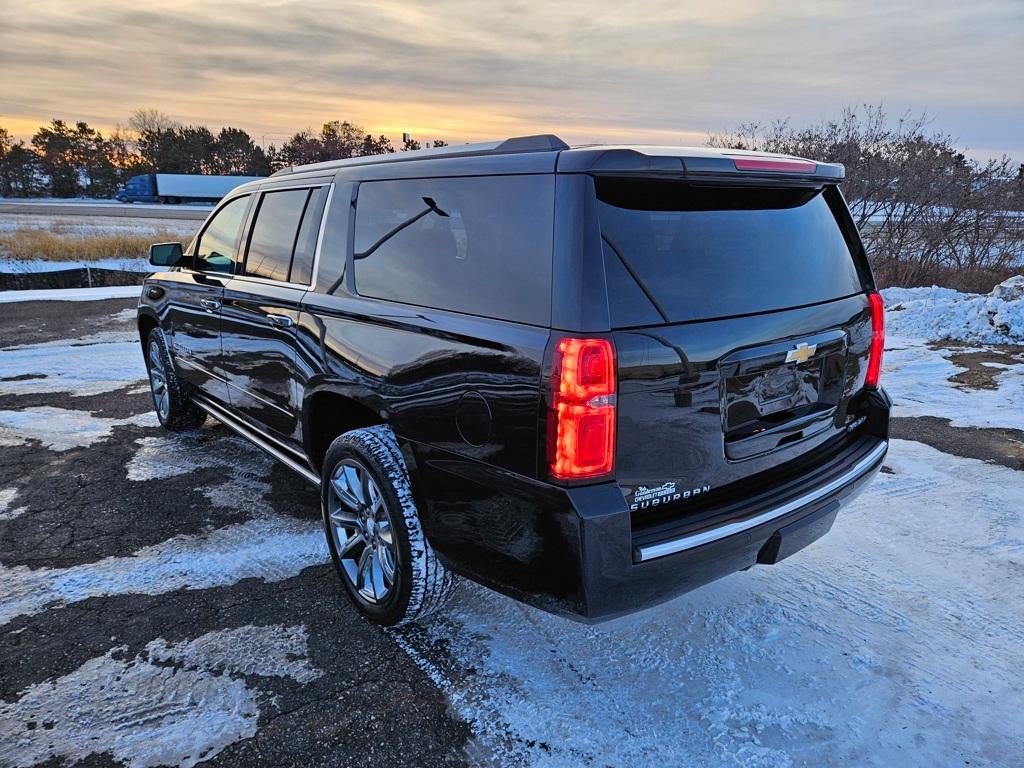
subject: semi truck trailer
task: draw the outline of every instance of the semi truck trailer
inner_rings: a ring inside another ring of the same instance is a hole
[[[243,176],[153,173],[137,175],[128,180],[114,197],[121,202],[198,203],[216,203],[237,186],[264,178],[257,176]]]

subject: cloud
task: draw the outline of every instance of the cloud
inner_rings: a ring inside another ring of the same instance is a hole
[[[571,140],[620,139],[691,141],[740,121],[788,116],[799,122],[833,114],[844,104],[883,100],[894,110],[927,110],[966,144],[1020,152],[1024,91],[1007,85],[1024,70],[1021,40],[1024,12],[1016,0],[961,2],[917,0],[802,0],[785,4],[736,2],[624,2],[602,5],[571,0],[500,5],[458,3],[277,1],[200,2],[107,0],[97,5],[39,5],[29,14],[7,14],[0,38],[0,65],[5,73],[0,123],[76,116],[104,125],[124,120],[135,107],[157,107],[185,121],[239,125],[277,142],[296,129],[334,118],[355,120],[375,132],[411,132],[459,141],[499,136],[510,132],[556,130]]]

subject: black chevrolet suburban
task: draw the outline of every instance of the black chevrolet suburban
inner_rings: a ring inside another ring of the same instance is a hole
[[[552,135],[490,143],[349,159],[292,168],[235,189],[218,205],[190,244],[155,244],[150,261],[163,268],[143,286],[137,324],[160,420],[170,430],[195,428],[210,414],[319,487],[328,546],[345,590],[363,615],[385,625],[418,619],[444,603],[458,574],[549,611],[592,622],[641,609],[753,564],[774,564],[829,531],[838,511],[879,470],[887,449],[890,401],[879,385],[884,312],[841,190],[843,167],[791,157],[738,151],[638,146],[569,146]]]

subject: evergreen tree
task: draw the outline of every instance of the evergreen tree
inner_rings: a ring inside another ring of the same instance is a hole
[[[63,120],[53,119],[49,126],[41,127],[31,139],[31,143],[38,154],[43,171],[50,179],[50,194],[56,197],[74,197],[80,193],[82,186],[79,170],[82,153],[81,141],[83,134],[90,130],[84,122],[78,124],[73,128]]]
[[[214,164],[217,173],[229,175],[268,175],[270,170],[268,161],[265,153],[244,130],[231,127],[221,128],[216,140]]]

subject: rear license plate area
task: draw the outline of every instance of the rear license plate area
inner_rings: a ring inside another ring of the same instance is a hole
[[[828,427],[842,396],[847,347],[845,332],[832,331],[795,342],[787,341],[741,350],[723,359],[720,369],[722,421],[727,459],[740,460],[760,455],[811,436]],[[793,349],[814,349],[804,359],[787,362]]]

